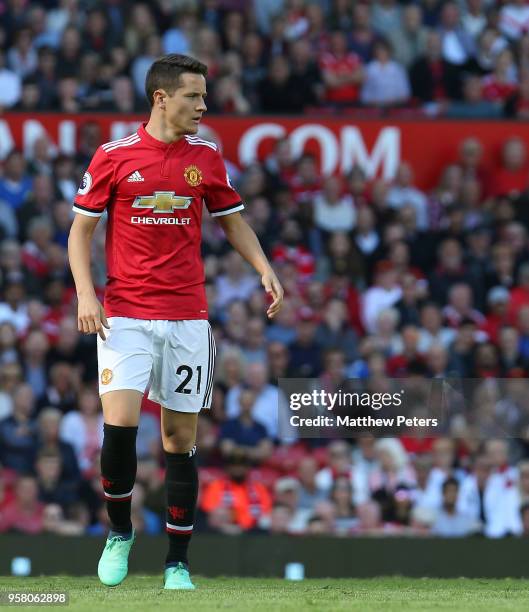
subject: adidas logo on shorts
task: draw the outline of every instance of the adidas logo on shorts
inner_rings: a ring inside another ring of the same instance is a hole
[[[128,177],[127,182],[142,182],[144,181],[144,177],[141,175],[139,171],[135,171]]]

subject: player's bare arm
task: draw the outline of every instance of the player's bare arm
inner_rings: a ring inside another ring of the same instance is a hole
[[[89,333],[98,333],[104,341],[105,339],[104,327],[109,328],[103,307],[97,298],[91,275],[90,262],[91,241],[99,218],[76,214],[70,232],[68,242],[68,251],[71,268],[75,283],[78,300],[78,328],[80,332]]]
[[[267,258],[262,249],[258,239],[254,231],[243,218],[240,213],[237,212],[232,214],[219,217],[218,220],[224,231],[229,242],[246,261],[251,264],[261,277],[261,281],[264,287],[266,292],[272,296],[273,300],[267,311],[267,316],[272,319],[279,311],[282,305],[284,292],[282,287]]]

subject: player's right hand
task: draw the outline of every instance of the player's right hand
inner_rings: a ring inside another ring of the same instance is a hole
[[[110,328],[102,305],[94,294],[89,297],[78,297],[78,330],[86,334],[98,333],[102,340],[106,339],[105,333],[103,328]]]

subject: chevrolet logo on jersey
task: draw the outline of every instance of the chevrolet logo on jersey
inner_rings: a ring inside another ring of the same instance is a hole
[[[177,197],[173,191],[156,191],[153,195],[147,196],[137,196],[131,207],[142,209],[152,209],[154,213],[170,213],[175,211],[189,208],[193,199],[192,197],[178,196]]]

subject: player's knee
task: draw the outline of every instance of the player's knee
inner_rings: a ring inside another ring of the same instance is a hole
[[[177,431],[171,432],[166,432],[163,438],[163,443],[164,451],[177,454],[185,453],[191,450],[195,444],[195,437],[194,432],[185,429]]]

